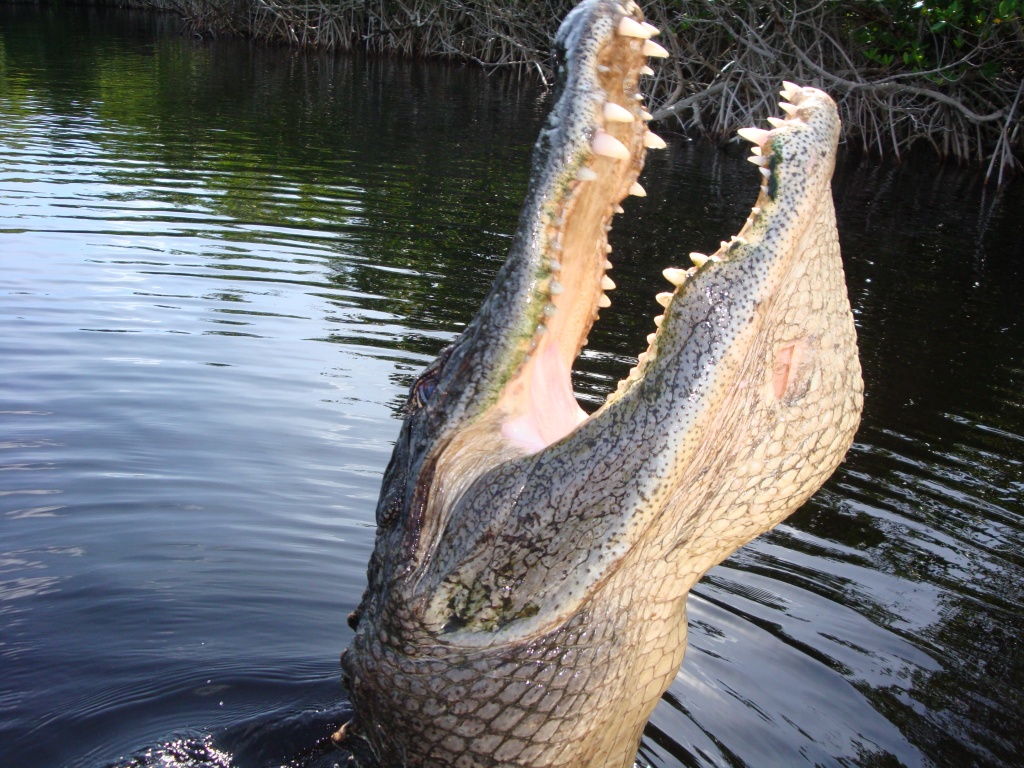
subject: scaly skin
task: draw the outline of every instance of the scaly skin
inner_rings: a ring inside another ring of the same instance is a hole
[[[609,289],[606,231],[621,199],[637,187],[645,146],[658,147],[636,95],[646,55],[661,55],[636,5],[586,0],[565,20],[556,42],[562,57],[559,97],[535,150],[533,178],[510,255],[479,315],[415,384],[377,508],[378,532],[365,595],[351,621],[357,633],[341,664],[357,717],[337,738],[380,766],[556,766],[586,768],[632,765],[643,726],[683,660],[687,593],[710,567],[793,512],[834,470],[852,442],[863,400],[853,321],[847,300],[829,187],[839,129],[834,103],[822,92],[786,84],[788,118],[771,131],[746,130],[765,178],[756,205],[738,236],[691,270],[666,270],[675,292],[657,297],[666,309],[639,364],[600,410],[588,417],[574,404],[568,372]]]

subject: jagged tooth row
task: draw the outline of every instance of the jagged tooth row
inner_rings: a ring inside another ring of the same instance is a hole
[[[716,254],[708,255],[693,251],[689,256],[695,266],[685,270],[672,267],[663,270],[664,278],[674,287],[675,291],[658,293],[655,298],[659,305],[668,309],[678,291],[695,273],[709,262],[717,262],[722,259]],[[752,154],[747,159],[758,167],[765,182],[771,177],[770,158],[764,152],[772,137],[772,131],[754,127],[737,130],[739,136],[753,143]],[[781,128],[790,120],[799,119],[799,105],[803,98],[803,88],[789,81],[783,81],[783,88],[780,93],[784,100],[780,105],[787,118],[768,117],[767,122],[775,129]],[[653,354],[658,335],[658,331],[647,335],[648,349],[638,357],[638,366],[631,369],[627,377],[619,382],[616,392],[609,395],[608,400],[612,399],[632,382],[638,379],[640,366]],[[747,244],[744,234],[754,223],[756,218],[762,211],[761,204],[755,204],[740,233],[731,237],[730,241],[721,241],[720,252],[724,253],[737,244]],[[663,313],[654,318],[654,325],[660,330],[665,317]],[[769,188],[764,182],[760,187],[761,195],[767,197]],[[650,119],[650,115],[645,111],[641,113],[644,119]]]
[[[643,41],[641,51],[646,57],[667,58],[670,54],[665,48],[649,39],[661,33],[659,29],[645,21],[640,23],[633,15],[637,8],[629,4],[620,8],[623,14],[616,28],[618,35]],[[546,322],[556,315],[558,310],[553,300],[565,290],[556,278],[562,267],[557,255],[563,246],[557,236],[552,236],[549,241],[553,255],[547,262],[551,275],[545,283],[549,299],[530,345],[531,352],[537,345],[539,337],[546,333]],[[594,155],[627,162],[631,157],[628,147],[601,127],[595,133],[590,145]],[[611,101],[602,104],[600,117],[605,125],[634,123],[636,118],[631,110]],[[606,292],[615,289],[615,282],[606,274],[602,274],[600,285],[602,291],[597,302],[598,308],[605,308],[612,304]],[[650,149],[663,149],[667,146],[664,140],[647,129],[643,136],[644,147]],[[598,173],[585,164],[576,172],[576,180],[583,183],[597,180]],[[633,96],[639,104],[639,117],[646,123],[654,118],[643,106],[644,94],[637,93]],[[647,194],[642,185],[634,181],[627,190],[630,195],[643,197]],[[653,76],[655,71],[645,64],[639,71],[640,76]],[[564,224],[560,216],[550,222],[558,229]],[[615,204],[613,213],[624,213],[622,206]],[[605,258],[604,271],[611,269],[612,263]],[[599,64],[598,72],[609,72],[608,67]],[[611,253],[611,246],[605,244],[606,253]]]

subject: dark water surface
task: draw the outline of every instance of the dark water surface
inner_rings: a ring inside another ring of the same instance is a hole
[[[372,542],[374,502],[398,423],[398,409],[411,378],[473,315],[504,255],[524,191],[528,158],[547,98],[530,87],[470,69],[311,56],[177,36],[174,21],[110,12],[0,8],[0,766],[328,766],[343,759],[317,742],[346,715],[336,658],[351,636],[343,618],[359,599]],[[979,187],[977,177],[925,159],[897,167],[849,159],[835,180],[841,233],[868,388],[864,423],[847,462],[821,492],[788,522],[714,569],[692,594],[690,648],[683,669],[652,719],[639,758],[653,766],[1014,766],[1024,764],[1024,520],[1024,408],[1020,394],[1024,360],[1024,202],[1020,183],[1001,193]],[[613,234],[618,290],[579,367],[577,387],[584,402],[596,406],[646,345],[662,270],[736,232],[756,194],[757,171],[736,154],[676,140],[648,163],[646,200],[632,200]]]

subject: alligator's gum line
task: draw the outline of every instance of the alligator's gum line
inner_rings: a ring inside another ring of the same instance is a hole
[[[772,118],[774,130],[744,129],[763,183],[750,216],[738,234],[712,255],[692,254],[693,268],[665,270],[675,290],[656,297],[664,310],[636,367],[596,413],[586,418],[572,396],[569,371],[612,287],[606,231],[626,194],[644,194],[637,181],[646,148],[665,144],[647,130],[639,85],[648,57],[665,55],[636,4],[586,0],[565,19],[556,41],[562,63],[556,101],[535,149],[530,189],[507,260],[479,314],[413,387],[407,416],[383,482],[366,594],[350,622],[357,633],[341,664],[357,717],[339,738],[382,766],[631,766],[646,719],[677,671],[685,649],[687,592],[707,569],[796,509],[833,472],[852,441],[862,404],[862,386],[831,201],[830,182],[839,127],[834,105],[824,93],[786,83],[782,118]]]

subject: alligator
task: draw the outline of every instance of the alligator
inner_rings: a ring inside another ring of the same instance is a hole
[[[412,385],[403,424],[383,480],[366,592],[348,621],[356,633],[340,662],[355,716],[334,738],[367,766],[632,767],[645,722],[680,668],[687,640],[687,593],[707,570],[745,543],[779,523],[814,493],[842,461],[859,423],[863,391],[854,324],[845,286],[830,188],[840,125],[833,100],[817,89],[783,83],[782,117],[770,119],[771,129],[743,128],[762,182],[752,211],[738,233],[712,254],[691,254],[693,266],[664,270],[673,290],[656,296],[663,309],[638,363],[599,409],[588,416],[574,399],[570,370],[612,288],[607,233],[626,196],[646,194],[637,180],[647,151],[666,144],[649,130],[639,81],[652,73],[647,60],[668,55],[638,7],[630,1],[585,0],[566,16],[555,40],[559,76],[553,106],[535,147],[531,180],[509,254],[477,316]]]

